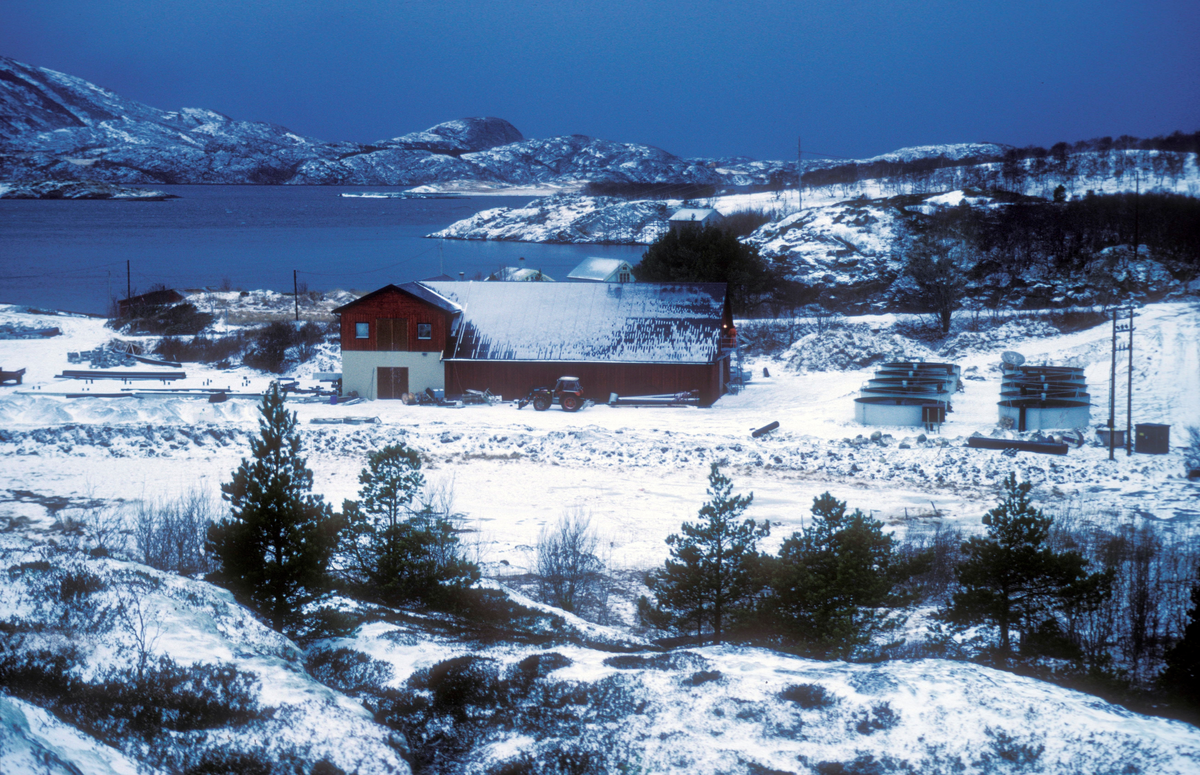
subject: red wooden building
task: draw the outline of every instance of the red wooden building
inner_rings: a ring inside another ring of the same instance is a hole
[[[468,389],[488,390],[509,399],[522,396],[535,386],[552,385],[559,376],[579,376],[587,397],[600,402],[613,393],[629,396],[699,391],[702,405],[711,405],[724,393],[729,377],[733,325],[725,284],[495,283],[428,281],[382,288],[336,310],[342,316],[343,390],[372,398],[389,398],[431,387],[445,389],[448,396],[460,395]]]

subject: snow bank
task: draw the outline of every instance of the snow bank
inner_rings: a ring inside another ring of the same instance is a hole
[[[140,766],[116,750],[85,735],[74,728],[59,721],[44,710],[21,700],[0,695],[0,772],[24,775],[155,775],[157,771]]]
[[[841,371],[866,368],[878,364],[895,361],[921,361],[934,359],[934,353],[922,345],[893,332],[887,331],[876,332],[864,327],[854,326],[844,326],[804,336],[783,353],[781,360],[791,369],[798,372]]]

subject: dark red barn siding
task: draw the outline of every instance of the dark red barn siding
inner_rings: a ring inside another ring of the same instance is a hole
[[[610,393],[628,396],[677,393],[698,389],[702,406],[709,406],[719,398],[722,392],[722,370],[727,367],[728,358],[723,358],[712,364],[585,363],[575,362],[455,361],[446,361],[446,390],[449,395],[460,395],[468,389],[488,390],[509,400],[526,395],[530,389],[540,386],[552,387],[560,376],[579,377],[586,397],[598,403],[607,402]]]
[[[343,350],[360,351],[375,351],[378,346],[376,320],[380,318],[403,319],[408,321],[408,351],[441,352],[445,346],[448,328],[445,312],[398,289],[385,288],[348,305],[341,310],[341,345]],[[358,321],[370,323],[368,339],[355,339],[355,325]],[[418,339],[418,326],[421,322],[432,325],[432,339]]]

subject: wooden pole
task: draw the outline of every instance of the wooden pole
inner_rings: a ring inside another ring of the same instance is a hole
[[[1109,435],[1109,459],[1114,461],[1115,441],[1115,396],[1116,374],[1117,336],[1117,330],[1119,311],[1115,306],[1113,312],[1112,347],[1110,382],[1110,411],[1108,423]]]
[[[295,306],[295,320],[299,321],[298,300],[298,291],[297,270],[293,269],[294,298]]]
[[[127,276],[127,291],[126,300],[132,297],[131,288],[131,279],[130,260],[126,260]]]
[[[1129,354],[1129,366],[1127,396],[1127,414],[1126,445],[1127,457],[1132,455],[1133,448],[1132,429],[1132,391],[1133,369],[1133,347],[1134,325],[1134,310],[1131,305],[1129,320],[1129,342],[1128,346]]]

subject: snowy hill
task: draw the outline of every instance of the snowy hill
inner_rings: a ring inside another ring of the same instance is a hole
[[[168,576],[138,565],[10,545],[0,555],[10,569],[0,590],[1,616],[40,628],[41,637],[6,644],[6,664],[36,669],[38,655],[70,626],[90,628],[88,643],[67,662],[83,676],[126,668],[139,652],[137,631],[104,616],[105,604],[130,606],[153,617],[152,654],[181,665],[209,664],[250,680],[251,694],[237,702],[250,710],[241,721],[140,737],[94,721],[109,746],[48,714],[38,703],[67,718],[91,718],[76,698],[18,684],[8,690],[34,696],[24,701],[0,694],[0,760],[7,772],[84,773],[181,772],[237,762],[236,769],[267,762],[304,771],[408,773],[410,762],[438,772],[490,772],[519,765],[541,772],[584,761],[593,772],[618,772],[632,764],[651,772],[735,773],[864,771],[977,772],[1079,773],[1119,758],[1126,772],[1165,775],[1191,773],[1200,756],[1200,730],[1182,723],[1138,716],[1082,694],[975,665],[934,660],[910,660],[871,665],[819,662],[758,649],[722,646],[663,653],[656,650],[621,653],[580,643],[571,626],[533,642],[514,629],[512,641],[489,645],[453,634],[449,621],[398,612],[361,612],[355,633],[298,647],[259,624],[226,594],[200,582]],[[55,603],[42,592],[68,578],[93,580],[85,598]],[[439,677],[448,669],[471,683],[442,688]],[[122,704],[108,708],[112,722],[122,719]]]

